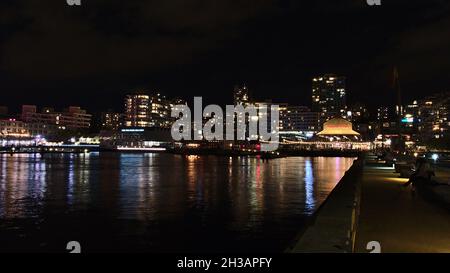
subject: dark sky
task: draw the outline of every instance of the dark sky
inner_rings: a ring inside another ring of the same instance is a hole
[[[22,104],[36,104],[46,106],[80,105],[92,111],[100,111],[107,108],[122,110],[123,94],[141,88],[193,100],[194,95],[203,96],[207,103],[231,103],[233,84],[245,82],[258,99],[272,98],[276,101],[310,105],[311,77],[325,73],[335,73],[347,76],[348,95],[350,102],[361,101],[371,106],[393,102],[394,96],[390,87],[392,68],[398,66],[405,101],[431,93],[450,90],[450,0],[383,0],[380,7],[367,6],[366,0],[145,0],[82,0],[82,7],[68,7],[65,0],[1,0],[0,8],[0,104],[15,108]]]

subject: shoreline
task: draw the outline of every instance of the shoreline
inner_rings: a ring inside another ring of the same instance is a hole
[[[103,153],[132,154],[146,154],[150,153],[169,154],[191,156],[189,155],[203,156],[227,156],[231,157],[250,156],[259,156],[264,159],[273,159],[287,157],[358,157],[363,153],[359,151],[322,150],[315,151],[311,150],[287,151],[279,151],[263,153],[261,152],[249,152],[218,150],[200,150],[178,151],[174,150],[158,151],[146,151],[132,150],[128,151],[124,150],[111,150],[78,148],[80,149],[74,149],[50,151],[45,150],[43,151],[5,151],[7,150],[0,151],[0,155],[4,154],[8,155],[21,154],[76,154]]]

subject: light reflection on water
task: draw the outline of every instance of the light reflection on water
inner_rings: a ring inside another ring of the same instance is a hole
[[[15,236],[35,239],[29,241],[17,239],[18,246],[33,247],[32,243],[38,242],[43,250],[53,250],[58,240],[73,240],[65,237],[63,230],[70,236],[77,236],[91,243],[91,249],[95,251],[110,247],[118,251],[132,250],[153,251],[215,251],[242,250],[281,251],[300,229],[305,217],[313,213],[351,165],[353,158],[324,158],[294,157],[277,159],[266,162],[254,157],[185,156],[165,154],[136,154],[92,153],[79,155],[71,154],[48,154],[43,156],[30,154],[0,155],[0,220],[4,220],[0,228],[7,231],[9,242],[15,242]],[[12,230],[19,230],[18,234]],[[110,244],[104,242],[115,241]]]

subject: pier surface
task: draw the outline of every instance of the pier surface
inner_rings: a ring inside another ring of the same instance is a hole
[[[386,167],[376,161],[367,159],[361,179],[361,195],[360,212],[356,237],[355,252],[364,253],[370,252],[366,249],[368,242],[375,241],[380,243],[382,253],[450,253],[450,210],[424,199],[418,194],[413,194],[410,188],[401,187],[408,180],[399,178],[399,174],[394,172],[393,168]],[[443,175],[442,170],[436,174],[439,178]],[[450,170],[446,173],[450,176]]]

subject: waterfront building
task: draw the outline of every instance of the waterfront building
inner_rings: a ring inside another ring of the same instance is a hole
[[[77,106],[71,106],[65,109],[61,112],[57,112],[52,108],[43,108],[41,112],[37,112],[37,106],[33,105],[23,105],[22,110],[21,117],[23,122],[37,124],[55,125],[61,130],[77,130],[86,129],[90,128],[91,124],[92,115],[87,113],[86,111]]]
[[[5,120],[0,120],[0,136],[3,138],[8,137],[21,138],[26,137],[30,137],[30,133],[25,122],[19,120],[13,119],[3,119]]]
[[[166,128],[170,128],[173,122],[173,118],[171,118],[171,111],[173,106],[173,102],[163,95],[159,93],[150,96],[149,102],[150,112],[151,121],[150,122],[150,127]]]
[[[127,95],[125,100],[124,127],[135,127],[144,128],[148,127],[165,128],[170,128],[176,119],[170,116],[173,109],[178,105],[187,105],[186,101],[178,98],[176,99],[170,99],[159,93],[148,95],[144,92],[140,92],[132,95]]]
[[[316,135],[326,137],[332,138],[334,137],[338,138],[359,137],[360,135],[359,133],[353,130],[353,126],[351,122],[346,120],[342,118],[333,118],[323,124],[323,130]]]
[[[314,78],[313,77],[312,84],[312,111],[320,113],[321,121],[323,122],[333,117],[346,117],[346,81],[345,77],[333,75],[334,74],[326,74],[326,75]]]
[[[310,132],[315,133],[320,130],[320,126],[319,122],[320,114],[317,112],[312,112],[308,107],[304,106],[300,106],[285,104],[280,104],[280,131],[293,131]]]
[[[307,141],[303,139],[289,139],[283,143],[284,149],[288,149],[294,151],[300,150],[313,152],[326,151],[369,151],[372,147],[371,142],[364,142],[361,137],[360,133],[353,130],[353,126],[351,122],[343,118],[337,117],[339,118],[332,118],[323,124],[324,129],[311,139]]]
[[[53,124],[37,123],[33,122],[35,123],[26,123],[26,126],[29,132],[30,136],[34,137],[39,136],[43,137],[48,138],[55,136],[57,136],[60,131],[59,126]]]
[[[137,92],[137,93],[126,96],[125,101],[125,114],[124,112],[125,120],[125,127],[139,127],[143,128],[146,127],[150,127],[151,123],[151,115],[149,105],[150,107],[150,96],[142,92]]]
[[[163,128],[155,128],[157,127],[150,128],[129,127],[125,128],[122,128],[116,131],[102,131],[100,134],[100,148],[104,150],[133,151],[152,151],[156,152],[165,150],[171,145],[172,141],[170,130]]]
[[[111,111],[103,112],[102,111],[100,119],[101,125],[101,129],[110,130],[117,130],[121,127],[123,126],[123,114],[114,112],[110,110]]]
[[[415,126],[417,126],[417,130],[420,138],[425,141],[434,138],[436,139],[450,137],[450,92],[445,92],[443,93],[438,93],[421,100],[416,101],[416,107],[414,107],[414,111],[410,111],[411,118],[415,119]]]

